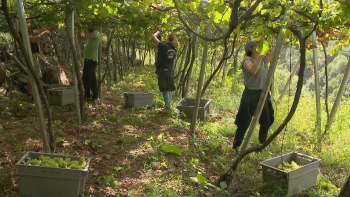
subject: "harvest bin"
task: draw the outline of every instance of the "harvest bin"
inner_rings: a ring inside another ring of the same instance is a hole
[[[261,162],[263,175],[263,182],[268,184],[275,189],[279,189],[283,195],[287,194],[292,195],[296,194],[300,188],[309,188],[315,186],[317,178],[318,173],[318,169],[320,165],[321,160],[313,157],[298,153],[293,152],[286,154]],[[297,169],[287,172],[277,169],[277,166],[282,163],[282,160],[289,163],[293,161],[301,167]]]
[[[124,92],[124,96],[125,104],[126,107],[131,107],[135,108],[140,107],[152,107],[153,105],[153,99],[154,95],[152,93],[140,92]]]
[[[61,105],[61,106],[73,103],[75,103],[75,100],[73,86],[68,85],[52,84],[48,84],[43,86],[46,93],[48,101],[50,105]]]
[[[35,152],[27,152],[16,164],[17,169],[17,173],[19,177],[19,186],[20,196],[23,197],[79,197],[83,194],[90,161],[90,158],[85,158],[87,164],[86,165],[85,169],[77,170],[79,169],[69,169],[48,167],[27,165],[24,163],[30,159],[38,159],[40,155],[62,158],[69,158],[72,160],[79,160],[79,156],[68,156],[56,154],[41,153]]]
[[[177,105],[177,109],[181,112],[182,112],[187,116],[185,117],[190,119],[193,117],[193,113],[195,105],[195,99],[191,98],[183,98]],[[210,104],[212,100],[210,99],[201,99],[199,104],[198,115],[198,119],[199,117],[201,121],[204,121],[207,117],[209,113],[209,110]]]

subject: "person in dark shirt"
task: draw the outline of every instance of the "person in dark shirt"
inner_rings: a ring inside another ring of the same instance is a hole
[[[172,95],[172,91],[176,90],[174,79],[174,63],[179,45],[178,39],[174,33],[169,34],[165,42],[159,40],[160,31],[153,34],[152,40],[158,48],[156,60],[156,73],[158,77],[158,86],[160,91],[162,92],[165,105],[165,109],[170,109],[171,107]]]
[[[53,26],[49,28],[33,29],[31,23],[31,22],[28,18],[26,21],[27,25],[30,43],[33,59],[34,67],[35,71],[41,80],[42,76],[40,65],[38,59],[38,55],[40,52],[39,44],[38,41],[42,39],[44,37],[49,36],[51,31],[56,30],[58,27],[58,25],[53,25]],[[32,95],[32,91],[30,79],[28,77],[27,84],[27,93],[30,95]],[[22,38],[22,35],[20,31],[20,35]]]

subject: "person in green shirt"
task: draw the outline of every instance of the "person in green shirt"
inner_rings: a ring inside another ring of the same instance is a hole
[[[84,47],[84,64],[82,77],[84,89],[84,95],[86,98],[90,98],[94,101],[99,99],[98,91],[98,87],[96,75],[96,70],[98,62],[98,48],[100,43],[101,37],[101,33],[97,30],[98,26],[97,23],[91,23],[87,24],[83,23],[81,27],[78,27],[78,37],[77,35],[78,40],[87,40],[87,41]]]

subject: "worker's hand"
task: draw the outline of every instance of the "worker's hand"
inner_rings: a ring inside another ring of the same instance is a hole
[[[42,32],[41,35],[42,36],[49,36],[50,35],[50,31],[48,30],[46,30]]]
[[[58,29],[59,25],[58,24],[54,24],[50,29],[52,31]]]

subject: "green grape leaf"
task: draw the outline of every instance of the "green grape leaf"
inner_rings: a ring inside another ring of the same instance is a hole
[[[230,20],[231,13],[231,9],[227,10],[224,14],[222,18],[222,22],[223,21],[229,22]]]
[[[227,73],[227,76],[234,76],[235,75],[234,68],[230,68]]]
[[[287,35],[287,30],[288,29],[284,28],[281,30],[283,35]]]
[[[14,150],[16,152],[21,152],[22,151],[22,147],[20,146],[16,146]]]
[[[230,28],[226,25],[221,24],[220,23],[219,28],[222,32],[222,33],[226,33],[229,29]]]
[[[213,21],[216,23],[220,23],[220,22],[222,18],[222,14],[220,12],[216,11],[215,11],[213,15]]]
[[[233,31],[234,34],[239,34],[241,30],[240,26],[237,26]]]
[[[164,147],[164,151],[168,153],[173,153],[179,155],[182,153],[182,150],[179,148],[173,145],[169,145],[169,146]]]
[[[267,9],[263,9],[262,11],[261,9],[261,15],[265,15],[268,11]]]
[[[152,4],[153,0],[143,0],[144,4],[147,5],[147,6]]]
[[[164,24],[167,24],[170,17],[170,16],[171,15],[167,14],[162,18],[161,22]]]
[[[167,167],[167,166],[166,162],[162,162],[161,165],[163,167]]]
[[[109,14],[107,9],[102,9],[101,12],[101,17],[106,18],[107,18]]]
[[[84,144],[87,145],[89,145],[91,142],[91,140],[85,140]]]
[[[199,174],[195,177],[190,177],[190,181],[191,180],[198,183],[206,183],[207,179],[203,176]]]
[[[262,26],[258,26],[255,31],[255,32],[259,33],[263,32],[263,27]]]
[[[56,138],[56,143],[60,143],[65,141],[65,139],[61,137],[57,137],[59,138]]]
[[[206,177],[202,176],[204,175],[198,174],[196,177],[196,178],[198,181],[198,182],[202,183],[206,183],[207,181]]]
[[[253,14],[257,14],[262,8],[264,6],[260,3],[253,12]]]
[[[227,187],[227,183],[223,181],[221,182],[220,183],[220,188],[222,189],[226,189]]]
[[[197,10],[198,6],[198,3],[194,2],[191,2],[189,6],[190,6],[191,10]]]
[[[258,52],[263,55],[266,55],[269,51],[270,50],[269,45],[267,41],[263,41],[259,43],[257,49]]]
[[[210,3],[208,1],[202,0],[201,0],[199,6],[197,7],[197,11],[200,13],[207,13],[207,9]]]

